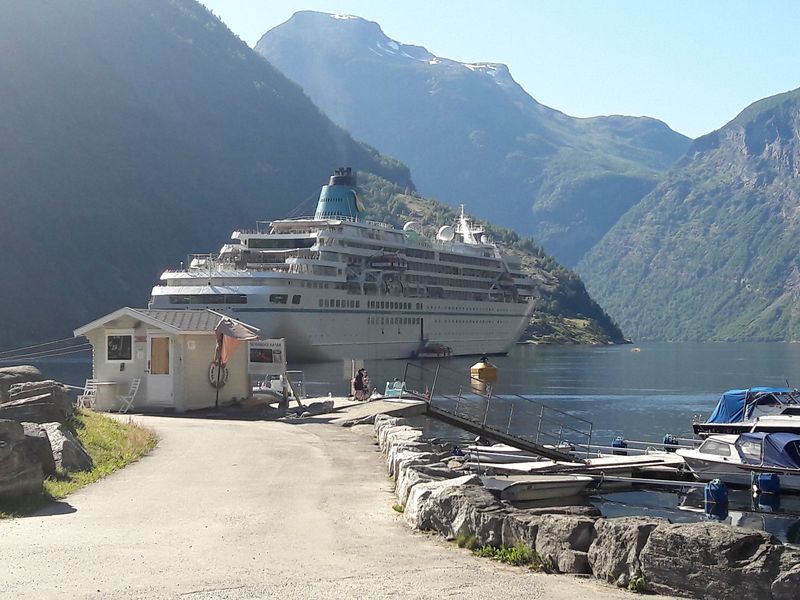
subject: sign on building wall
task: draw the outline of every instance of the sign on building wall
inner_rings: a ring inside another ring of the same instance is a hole
[[[281,338],[279,339],[273,339],[252,341],[248,342],[248,375],[276,375],[283,374],[286,370],[286,363],[285,340]]]

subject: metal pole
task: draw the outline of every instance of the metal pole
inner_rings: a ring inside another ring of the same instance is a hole
[[[487,397],[486,409],[485,412],[483,422],[483,426],[485,429],[489,410],[490,406],[490,402],[491,398]]]
[[[437,381],[439,373],[440,365],[440,363],[437,363],[437,366],[432,385],[430,392],[430,398],[432,399]]]
[[[510,431],[510,427],[514,410],[514,405],[512,402],[508,422],[506,433],[508,435]]]
[[[540,436],[543,417],[544,405],[541,405],[540,411],[539,422],[537,428],[536,442],[538,445]]]

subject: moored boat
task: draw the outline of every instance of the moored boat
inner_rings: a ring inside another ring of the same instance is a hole
[[[751,485],[753,474],[764,473],[775,473],[779,476],[781,489],[796,491],[800,491],[800,435],[788,433],[775,433],[755,432],[737,435],[727,434],[709,436],[697,449],[678,449],[675,453],[682,457],[697,479],[704,481],[719,479],[728,484],[743,486]]]
[[[800,433],[800,391],[789,388],[755,387],[754,388],[729,390],[722,395],[715,409],[707,421],[694,423],[693,428],[695,434],[703,436],[714,434],[736,434],[754,431]]]

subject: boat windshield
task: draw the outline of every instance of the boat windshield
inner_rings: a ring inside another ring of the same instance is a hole
[[[697,449],[702,453],[728,457],[731,456],[730,446],[726,443],[718,441],[712,439],[708,439]]]

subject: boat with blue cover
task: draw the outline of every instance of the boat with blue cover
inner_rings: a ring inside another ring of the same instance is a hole
[[[722,395],[714,411],[706,422],[692,424],[695,434],[703,436],[714,434],[736,434],[754,431],[800,433],[800,391],[791,388],[765,387],[752,387],[754,388],[729,390]]]

